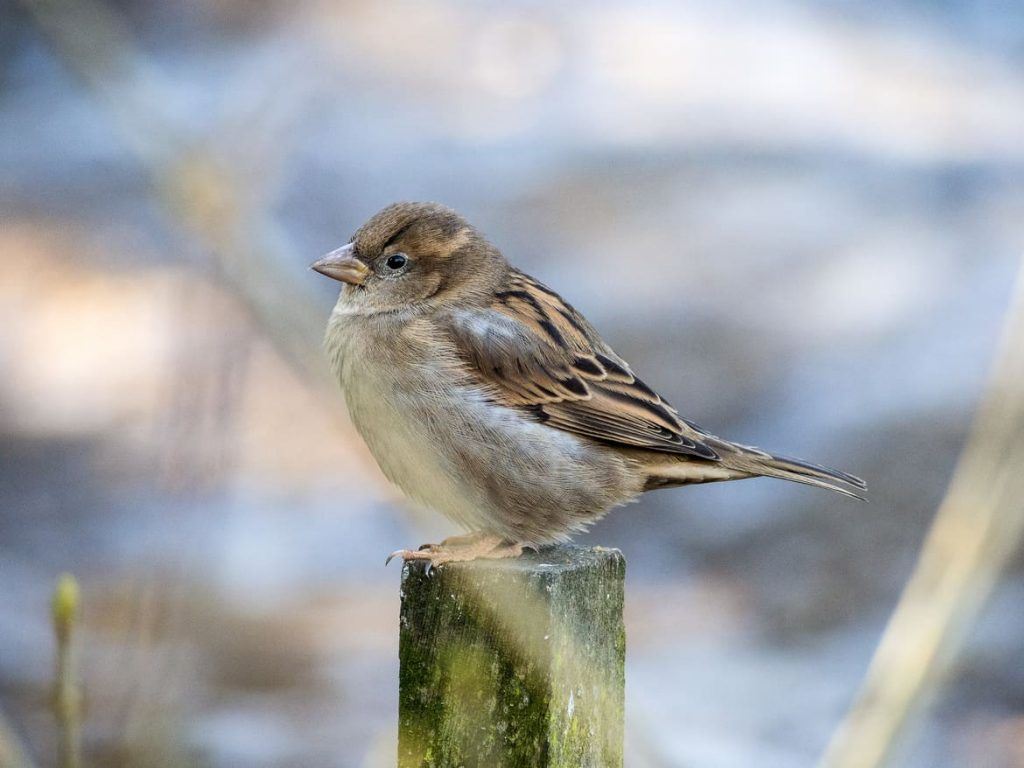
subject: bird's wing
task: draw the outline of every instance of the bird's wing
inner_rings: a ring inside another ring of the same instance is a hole
[[[550,426],[610,444],[702,458],[716,462],[720,456],[704,441],[709,435],[679,416],[676,410],[632,373],[628,365],[603,342],[589,323],[557,294],[525,274],[513,271],[506,286],[487,307],[459,311],[452,316],[451,339],[468,373],[496,403],[525,410]]]

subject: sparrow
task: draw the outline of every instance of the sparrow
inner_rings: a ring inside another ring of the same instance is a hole
[[[359,228],[349,242],[310,265],[313,270],[344,283],[326,329],[325,347],[332,370],[340,382],[352,420],[385,476],[414,501],[441,513],[470,533],[390,555],[435,565],[484,558],[516,557],[525,550],[566,541],[617,507],[655,489],[765,476],[798,482],[861,499],[867,484],[851,474],[721,439],[682,416],[605,343],[593,326],[555,291],[511,265],[497,248],[453,209],[434,203],[402,202],[385,207]]]

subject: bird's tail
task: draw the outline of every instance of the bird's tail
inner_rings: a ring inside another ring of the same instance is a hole
[[[764,476],[787,480],[826,489],[857,499],[866,500],[864,494],[868,488],[866,482],[855,476],[838,470],[797,459],[770,454],[757,448],[728,443],[732,451],[721,451],[724,462],[752,476]]]

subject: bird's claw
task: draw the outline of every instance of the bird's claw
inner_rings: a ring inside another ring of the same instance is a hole
[[[401,549],[391,553],[386,559],[385,566],[398,556],[405,561],[425,561],[425,574],[429,576],[433,569],[447,563],[472,561],[479,559],[501,559],[520,556],[525,548],[537,551],[536,547],[530,544],[510,543],[494,535],[478,533],[449,538],[438,544],[425,544],[414,550]]]
[[[421,556],[418,556],[421,550],[414,551],[403,549],[399,549],[389,554],[385,561],[385,566],[389,565],[392,560],[397,557],[401,557],[405,561],[419,559],[425,559]]]
[[[435,545],[424,545],[415,551],[409,550],[397,550],[388,555],[385,562],[385,567],[396,557],[401,557],[405,562],[412,561],[425,561],[425,573],[428,577],[434,568],[443,564],[451,559],[450,555],[439,551],[434,548]]]

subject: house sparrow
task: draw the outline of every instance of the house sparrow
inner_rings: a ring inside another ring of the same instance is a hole
[[[763,476],[792,480],[858,498],[866,483],[852,475],[720,439],[683,417],[633,372],[576,310],[551,289],[510,265],[499,250],[455,211],[435,203],[396,203],[375,214],[346,244],[313,264],[311,268],[344,284],[327,326],[325,345],[353,421],[385,475],[415,501],[440,512],[472,533],[390,555],[439,563],[517,556],[528,548],[564,541],[645,490]]]

